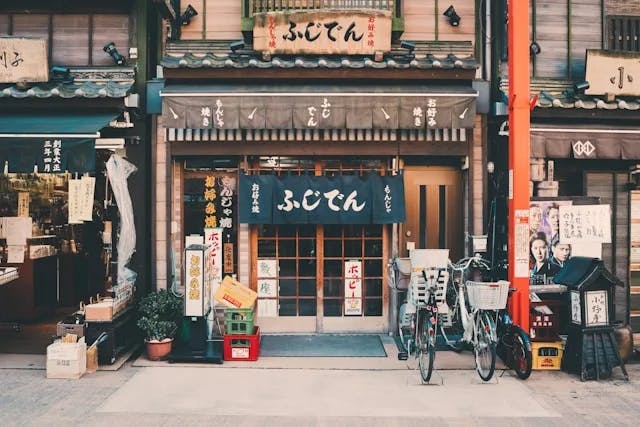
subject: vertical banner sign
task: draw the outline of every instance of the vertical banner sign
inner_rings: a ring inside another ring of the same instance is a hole
[[[515,264],[514,273],[515,277],[529,277],[530,270],[529,267],[530,254],[529,245],[529,209],[524,209],[522,210],[515,210]]]
[[[209,265],[211,276],[211,281],[209,284],[209,288],[211,295],[215,295],[218,288],[223,277],[223,257],[222,240],[223,228],[204,228],[205,240],[205,245],[209,247],[208,265]]]
[[[95,189],[95,177],[83,176],[80,181],[80,195],[82,202],[81,215],[81,219],[85,221],[93,221],[93,204]]]
[[[17,216],[20,217],[29,217],[29,203],[30,201],[28,192],[19,192],[18,195],[18,205]]]
[[[345,261],[345,298],[344,315],[362,315],[362,261]]]
[[[82,223],[82,197],[81,180],[75,179],[70,179],[68,182],[68,224],[78,224]]]
[[[219,225],[224,231],[225,238],[223,245],[224,257],[223,272],[227,274],[234,274],[234,244],[231,240],[235,233],[232,232],[235,226],[234,221],[234,201],[235,197],[237,180],[235,176],[229,175],[225,175],[218,178],[219,198],[220,203],[219,216]]]
[[[204,316],[203,298],[204,276],[204,264],[203,260],[204,252],[200,249],[186,249],[186,275],[185,310],[185,316]]]
[[[218,227],[218,220],[216,203],[217,197],[217,192],[215,186],[215,176],[207,176],[205,179],[204,191],[205,209],[204,228],[214,228]]]
[[[278,314],[277,307],[278,285],[278,281],[277,277],[278,273],[278,264],[276,259],[263,259],[258,261],[257,270],[258,315],[262,317],[276,317]]]

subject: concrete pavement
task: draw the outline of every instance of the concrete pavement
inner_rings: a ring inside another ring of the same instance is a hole
[[[581,382],[576,376],[557,371],[536,371],[528,381],[519,381],[510,371],[498,371],[495,380],[484,385],[472,369],[437,370],[433,385],[420,385],[418,372],[411,365],[395,369],[348,369],[304,367],[304,358],[290,358],[295,368],[287,369],[272,367],[252,368],[226,364],[192,366],[168,365],[137,367],[130,361],[120,370],[112,372],[100,371],[77,380],[46,380],[44,370],[0,369],[0,425],[90,425],[145,425],[286,426],[329,425],[333,426],[458,425],[588,426],[593,425],[637,425],[640,414],[640,365],[628,365],[631,382],[622,381],[619,368],[614,369],[614,380]],[[438,355],[436,362],[447,360],[443,353]]]

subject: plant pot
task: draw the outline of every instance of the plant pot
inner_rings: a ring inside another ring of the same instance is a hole
[[[152,340],[145,340],[146,345],[147,357],[149,360],[154,361],[164,360],[171,352],[172,348],[173,338],[168,338],[162,341]]]

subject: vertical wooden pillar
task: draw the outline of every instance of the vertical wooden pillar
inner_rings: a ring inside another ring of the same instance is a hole
[[[509,168],[508,241],[509,279],[516,290],[511,299],[510,312],[514,322],[529,330],[529,226],[529,179],[530,137],[529,74],[529,0],[508,1],[508,57],[509,79]]]

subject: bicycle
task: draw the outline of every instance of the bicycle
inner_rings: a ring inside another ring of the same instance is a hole
[[[451,290],[455,292],[452,307],[449,313],[451,317],[451,328],[462,333],[462,337],[455,342],[449,338],[444,323],[441,324],[441,333],[447,344],[456,351],[461,351],[464,345],[471,345],[474,351],[476,370],[483,381],[489,381],[495,372],[497,335],[496,326],[498,310],[506,306],[506,300],[509,288],[509,281],[488,282],[465,280],[473,267],[480,270],[489,265],[487,261],[475,255],[475,257],[467,258],[449,266],[452,272]]]

